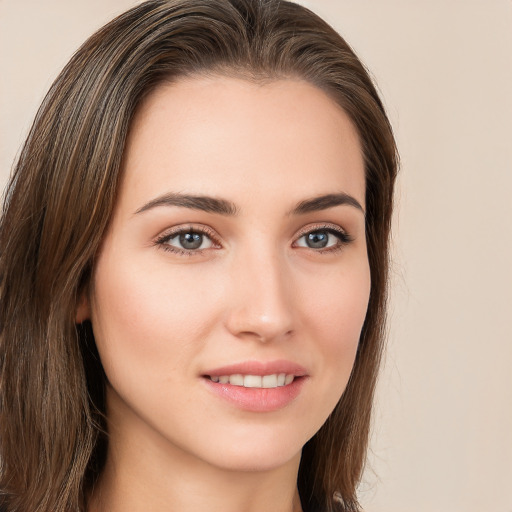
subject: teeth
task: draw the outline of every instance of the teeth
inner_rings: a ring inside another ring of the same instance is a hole
[[[243,386],[246,387],[257,388],[261,388],[262,386],[262,377],[260,376],[246,375],[243,380]],[[230,378],[230,384],[231,382],[231,376]]]
[[[262,377],[262,386],[265,388],[273,388],[277,387],[277,377],[276,373],[271,375],[266,375]]]
[[[244,376],[240,374],[234,374],[236,375],[231,375],[229,378],[229,383],[233,385],[242,386],[244,386]]]
[[[251,375],[244,375],[238,374],[218,376],[211,376],[210,378],[213,382],[217,382],[223,384],[229,384],[237,386],[242,386],[248,388],[273,388],[280,387],[291,384],[295,377],[293,374],[286,374],[283,373],[279,374],[273,374],[261,376]]]

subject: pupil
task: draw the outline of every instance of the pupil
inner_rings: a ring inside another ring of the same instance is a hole
[[[188,249],[198,249],[201,245],[203,240],[203,235],[199,233],[189,232],[190,233],[180,234],[179,237],[179,241],[183,248]]]
[[[323,248],[327,246],[328,240],[328,233],[324,231],[316,231],[307,235],[307,243],[308,247],[313,248]]]

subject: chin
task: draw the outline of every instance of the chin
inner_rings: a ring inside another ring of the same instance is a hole
[[[275,426],[257,429],[242,429],[238,432],[231,431],[228,435],[224,434],[217,437],[214,443],[209,443],[208,450],[204,452],[203,458],[213,465],[225,470],[247,472],[271,471],[287,465],[299,462],[303,447],[311,435],[296,431],[292,432],[287,428],[280,428]]]
[[[239,447],[234,448],[224,453],[219,462],[217,461],[216,466],[223,470],[237,472],[267,472],[275,470],[296,462],[298,467],[301,455],[302,445],[298,451],[288,452],[281,450],[263,450],[259,449],[255,450],[243,450]]]

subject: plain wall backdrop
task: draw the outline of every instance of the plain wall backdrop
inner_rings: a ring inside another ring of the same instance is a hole
[[[393,240],[393,268],[388,349],[379,387],[369,463],[361,489],[361,500],[366,512],[512,512],[512,42],[512,1],[504,0],[311,0],[300,2],[320,14],[345,37],[372,72],[381,91],[397,137],[402,159]],[[131,0],[0,0],[0,186],[4,188],[14,159],[46,90],[73,52],[95,29],[137,2]]]

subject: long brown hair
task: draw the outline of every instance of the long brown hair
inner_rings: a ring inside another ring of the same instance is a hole
[[[95,256],[110,218],[115,200],[125,142],[133,114],[141,99],[161,82],[192,74],[221,73],[253,80],[299,77],[321,88],[343,107],[358,129],[364,154],[366,175],[366,229],[371,278],[370,301],[351,378],[341,399],[322,429],[304,446],[298,481],[302,503],[306,509],[358,511],[356,490],[365,462],[373,395],[382,347],[388,267],[388,243],[397,155],[391,128],[378,95],[367,72],[345,41],[326,23],[304,7],[281,0],[150,0],[127,11],[93,35],[76,53],[54,83],[41,106],[16,165],[6,193],[0,231],[0,500],[8,511],[63,512],[86,509],[86,497],[103,466],[108,439],[105,433],[104,387],[105,379],[89,325],[76,326],[74,320],[79,294],[87,285]]]

